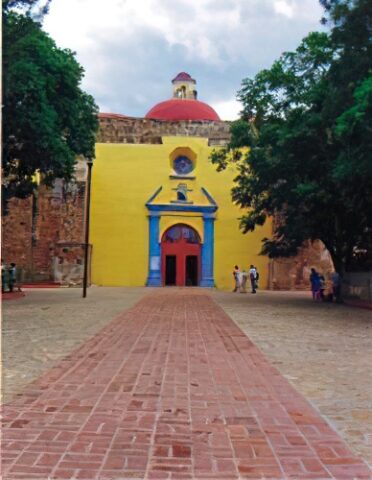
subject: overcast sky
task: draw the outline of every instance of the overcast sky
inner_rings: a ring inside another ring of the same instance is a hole
[[[78,60],[85,70],[83,88],[94,97],[102,112],[112,112],[141,117],[157,102],[171,98],[171,79],[181,71],[187,71],[197,82],[198,98],[213,106],[221,118],[228,120],[237,117],[240,107],[235,98],[243,78],[255,75],[260,69],[268,67],[282,52],[295,49],[301,39],[311,31],[320,29],[321,9],[317,0],[52,0],[49,13],[44,20],[44,28],[54,39],[59,47],[68,48],[76,52]]]

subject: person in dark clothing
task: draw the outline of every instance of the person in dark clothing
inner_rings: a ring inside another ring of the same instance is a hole
[[[254,267],[256,271],[255,286],[256,289],[258,289],[259,273],[257,269],[257,267]]]
[[[1,262],[1,279],[2,289],[2,293],[5,293],[7,285],[7,274],[5,262],[2,259]]]
[[[311,286],[312,296],[313,300],[320,300],[321,298],[321,279],[319,274],[316,270],[315,268],[311,268],[310,280]]]
[[[320,297],[323,302],[325,300],[325,296],[326,282],[324,275],[319,275],[320,283]]]
[[[16,265],[15,263],[11,263],[8,271],[9,275],[8,284],[9,282],[9,291],[12,293],[16,282]]]
[[[332,286],[333,296],[338,304],[341,302],[341,290],[342,280],[340,275],[337,271],[333,271],[331,275]]]

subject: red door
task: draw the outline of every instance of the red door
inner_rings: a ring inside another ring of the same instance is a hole
[[[162,249],[162,279],[163,285],[188,286],[196,286],[199,282],[200,258],[200,240],[196,231],[190,227],[182,224],[178,224],[167,230],[163,236],[161,245]]]

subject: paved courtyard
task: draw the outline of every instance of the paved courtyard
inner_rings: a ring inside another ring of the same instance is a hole
[[[26,298],[7,304],[4,317],[3,356],[5,398],[3,438],[3,478],[208,478],[371,478],[371,473],[361,458],[371,462],[371,412],[368,408],[370,402],[371,312],[334,305],[314,305],[302,294],[261,292],[256,296],[188,289],[166,289],[150,291],[143,289],[97,289],[90,289],[88,301],[80,299],[78,290],[30,292]]]
[[[2,341],[2,373],[2,385],[3,401],[7,401],[26,385],[48,369],[78,346],[97,332],[124,310],[132,306],[150,290],[143,288],[105,288],[93,287],[88,290],[88,298],[82,299],[82,290],[73,288],[45,289],[25,289],[26,296],[20,300],[8,301],[3,304]]]

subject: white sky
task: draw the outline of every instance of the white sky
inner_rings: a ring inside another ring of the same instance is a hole
[[[52,0],[49,13],[44,20],[44,28],[54,39],[59,47],[68,48],[76,52],[78,61],[85,69],[84,89],[94,97],[101,111],[112,112],[142,117],[154,104],[171,97],[171,79],[181,71],[186,71],[197,80],[198,98],[212,105],[224,120],[236,119],[241,108],[235,97],[243,78],[255,75],[260,69],[268,67],[284,51],[295,49],[301,39],[311,31],[321,28],[319,22],[322,12],[317,0],[72,0]]]

